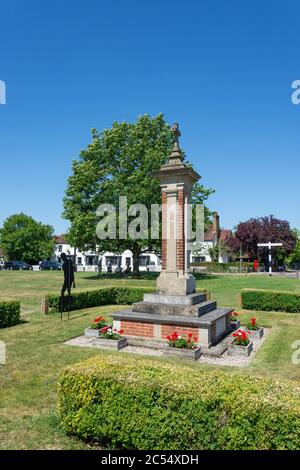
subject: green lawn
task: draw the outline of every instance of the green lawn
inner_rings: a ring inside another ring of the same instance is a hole
[[[97,350],[66,346],[62,343],[67,339],[79,335],[97,313],[109,316],[109,313],[123,307],[102,307],[72,312],[70,321],[65,320],[61,324],[58,313],[42,316],[39,312],[40,299],[48,292],[59,292],[63,274],[54,272],[0,272],[0,299],[13,298],[21,300],[22,306],[22,323],[17,326],[0,330],[0,340],[6,341],[7,351],[7,365],[0,368],[0,449],[72,449],[89,448],[86,444],[64,435],[58,424],[55,411],[56,401],[56,378],[64,366],[98,354]],[[300,338],[300,315],[294,314],[256,312],[255,315],[263,325],[272,327],[271,333],[249,368],[233,372],[289,378],[300,381],[300,366],[291,364],[291,345],[293,341]],[[270,279],[264,276],[225,276],[205,277],[197,280],[197,285],[210,290],[212,298],[216,298],[220,305],[238,307],[238,294],[243,287],[252,287],[300,291],[300,280],[275,277]],[[155,279],[127,280],[112,278],[97,278],[93,273],[77,273],[77,291],[115,285],[128,285],[145,287],[155,286]],[[253,312],[245,312],[240,313],[243,321],[253,316]],[[146,357],[135,356],[139,362],[148,362]],[[210,366],[190,364],[201,372],[201,368]],[[233,368],[227,368],[231,373]]]

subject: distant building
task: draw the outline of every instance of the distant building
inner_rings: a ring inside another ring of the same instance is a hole
[[[110,252],[106,252],[102,254],[89,250],[83,252],[71,246],[66,240],[66,236],[64,235],[55,236],[55,247],[53,259],[59,261],[61,253],[64,252],[70,256],[71,256],[77,267],[77,271],[96,271],[101,261],[102,270],[106,272],[108,263],[110,263],[113,269],[120,266],[125,270],[127,265],[133,266],[132,251],[127,250],[120,254]],[[145,253],[140,256],[140,270],[143,271],[149,270],[150,271],[161,271],[161,264],[160,257],[153,253],[149,252],[150,253]]]
[[[211,250],[218,247],[219,251],[218,256],[218,263],[225,263],[230,261],[229,255],[222,249],[222,245],[227,238],[232,235],[232,231],[227,229],[220,229],[220,220],[218,212],[213,212],[213,222],[205,233],[204,238],[204,242],[202,242],[200,250],[195,251],[191,253],[191,263],[208,262],[212,262]]]
[[[133,267],[132,251],[127,250],[119,254],[111,252],[107,252],[100,254],[95,251],[89,250],[82,252],[69,244],[66,239],[66,235],[55,236],[55,247],[53,259],[59,261],[61,253],[64,252],[71,256],[79,271],[96,271],[101,261],[102,270],[106,272],[108,263],[110,262],[113,270],[119,266],[125,269],[128,264]],[[219,246],[218,262],[222,263],[231,261],[229,257],[225,252],[222,252],[222,243],[232,234],[231,230],[220,229],[218,212],[214,212],[212,223],[206,232],[200,250],[195,251],[191,251],[191,263],[208,262],[212,261],[210,250]],[[159,256],[151,252],[140,255],[140,271],[161,271],[161,260]]]

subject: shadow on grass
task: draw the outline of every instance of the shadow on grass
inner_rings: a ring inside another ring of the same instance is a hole
[[[114,273],[110,274],[102,273],[99,275],[93,275],[85,278],[85,280],[89,280],[94,281],[99,280],[154,280],[158,277],[159,273],[142,273],[138,276],[132,276],[134,275],[127,276]]]
[[[221,276],[212,274],[206,273],[193,273],[193,274],[197,281],[198,280],[202,280],[209,279],[209,280],[214,279],[220,279],[220,277]],[[225,272],[224,275],[226,274]]]
[[[20,319],[19,321],[11,325],[5,326],[0,326],[0,330],[10,328],[16,327],[16,326],[28,323],[30,322],[28,320]]]

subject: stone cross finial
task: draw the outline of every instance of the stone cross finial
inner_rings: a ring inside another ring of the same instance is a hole
[[[178,123],[174,123],[173,127],[172,125],[172,129],[174,136],[174,147],[179,148],[179,137],[181,136],[181,132],[179,130],[179,125]]]
[[[179,145],[179,137],[181,136],[181,132],[179,130],[179,124],[175,123],[172,127],[171,129],[173,133],[174,137],[173,149],[168,159],[168,166],[182,164],[183,160],[183,158]]]

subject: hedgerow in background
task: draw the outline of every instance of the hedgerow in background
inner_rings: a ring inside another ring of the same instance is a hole
[[[241,295],[242,307],[249,310],[268,311],[278,311],[292,313],[300,313],[300,294],[290,292],[254,289],[242,289]]]
[[[143,295],[146,293],[151,293],[155,291],[152,289],[123,287],[121,288],[113,287],[111,288],[104,288],[100,289],[74,293],[72,293],[72,301],[70,307],[71,310],[77,310],[105,305],[129,305],[143,300]],[[60,301],[60,296],[50,294],[45,297],[49,299],[49,307],[54,311],[59,311]],[[204,289],[196,291],[206,291]]]

